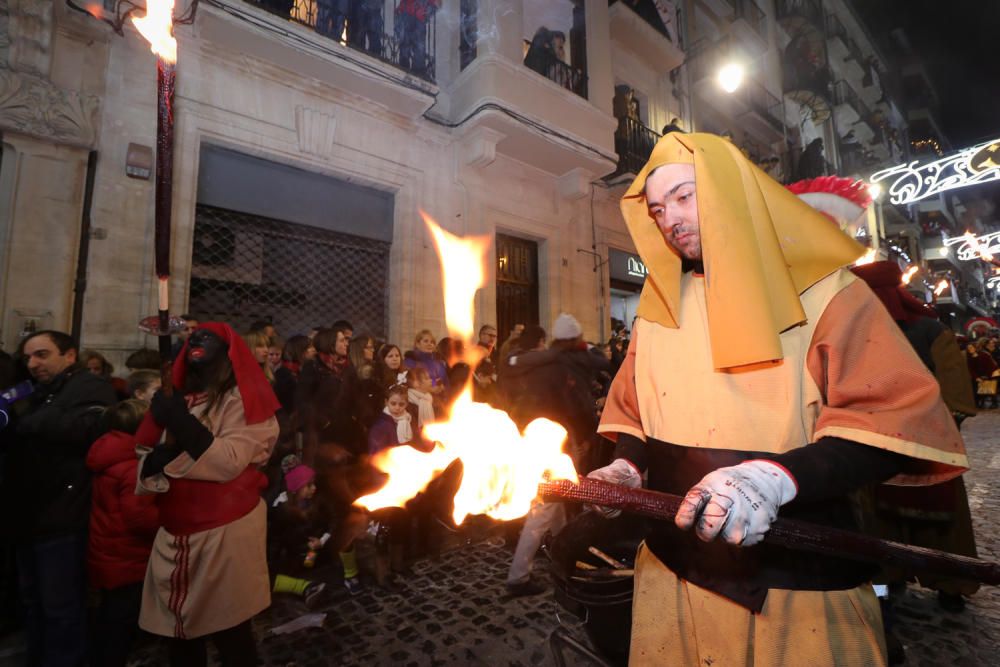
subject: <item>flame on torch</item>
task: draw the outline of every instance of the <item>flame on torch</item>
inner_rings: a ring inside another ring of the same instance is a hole
[[[869,264],[875,261],[877,251],[873,248],[869,248],[862,257],[855,261],[855,266],[859,266]]]
[[[934,290],[934,295],[939,296],[948,288],[949,284],[945,278],[939,281]]]
[[[146,14],[142,17],[132,19],[133,24],[140,33],[149,43],[152,52],[165,61],[171,64],[175,64],[177,57],[177,46],[172,31],[174,0],[147,0]]]
[[[393,506],[403,506],[455,460],[460,458],[463,468],[462,482],[455,496],[454,521],[459,524],[469,514],[486,514],[495,519],[510,520],[527,514],[538,492],[538,484],[546,479],[579,481],[572,460],[561,449],[568,433],[561,425],[547,419],[535,419],[521,432],[508,414],[487,404],[472,401],[471,375],[447,419],[425,426],[424,436],[436,444],[431,452],[425,453],[408,446],[391,447],[373,457],[372,465],[389,475],[388,482],[375,493],[360,498],[354,503],[370,510]],[[474,330],[474,297],[485,281],[486,253],[490,246],[489,238],[461,238],[444,231],[427,214],[421,213],[435,241],[444,276],[446,317],[449,332],[457,339],[470,341]],[[470,344],[464,357],[471,366],[479,362],[480,356]]]
[[[915,265],[908,267],[906,271],[902,275],[902,283],[908,285],[913,277],[918,271],[919,267]]]

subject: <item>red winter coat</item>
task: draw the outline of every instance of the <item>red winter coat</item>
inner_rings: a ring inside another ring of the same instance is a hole
[[[159,526],[159,516],[154,495],[140,496],[135,495],[138,460],[135,453],[135,435],[118,431],[111,431],[100,438],[91,446],[85,463],[94,475],[92,485],[92,503],[89,527],[88,568],[91,585],[101,589],[111,589],[143,581],[154,538]]]

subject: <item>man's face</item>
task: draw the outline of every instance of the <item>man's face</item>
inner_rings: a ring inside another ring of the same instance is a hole
[[[516,339],[520,337],[524,330],[525,326],[524,324],[515,324],[511,332],[510,339]]]
[[[103,376],[103,365],[99,359],[93,357],[88,360],[86,365],[88,371],[92,374],[99,376]]]
[[[691,260],[702,260],[702,252],[698,210],[695,185],[695,173],[694,166],[689,164],[669,164],[658,168],[647,178],[645,190],[649,214],[660,230],[665,240],[684,258]]]
[[[276,331],[273,325],[268,325],[264,327],[263,333],[269,338],[274,338],[276,335]]]
[[[25,342],[23,353],[27,360],[27,365],[29,372],[34,379],[40,383],[45,384],[50,382],[57,376],[77,361],[77,351],[73,349],[68,350],[65,354],[60,352],[53,340],[47,335],[39,335]]]
[[[497,330],[492,328],[483,330],[480,334],[479,339],[480,344],[486,347],[487,349],[492,350],[497,340]]]
[[[350,341],[350,337],[345,332],[341,331],[337,333],[337,339],[335,343],[335,354],[342,357],[347,355]]]
[[[187,354],[188,362],[194,365],[207,365],[212,363],[219,355],[224,353],[226,346],[225,342],[217,336],[206,329],[198,329],[189,337],[188,344],[188,350]]]

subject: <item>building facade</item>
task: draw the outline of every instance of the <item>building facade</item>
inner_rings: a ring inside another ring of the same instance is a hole
[[[200,0],[193,23],[174,27],[178,43],[170,294],[173,312],[222,319],[244,328],[257,319],[271,320],[285,336],[342,318],[405,347],[420,328],[445,336],[441,274],[435,249],[419,214],[424,212],[454,234],[486,236],[492,242],[486,287],[476,296],[476,324],[498,324],[502,338],[516,321],[548,325],[563,311],[577,315],[589,340],[607,339],[612,317],[630,324],[644,272],[618,210],[619,197],[667,124],[727,134],[767,171],[786,182],[808,169],[863,176],[907,152],[905,120],[881,76],[889,69],[844,1],[662,0],[356,0],[339,4],[309,0]],[[135,326],[155,309],[152,155],[156,129],[156,59],[129,22],[113,30],[115,0],[82,11],[76,2],[2,1],[0,84],[0,250],[0,342],[12,350],[24,332],[41,328],[76,329],[85,345],[120,361],[131,349],[154,345]],[[736,55],[748,66],[744,84],[732,95],[719,90],[713,73],[722,61]],[[824,150],[806,151],[819,138]]]

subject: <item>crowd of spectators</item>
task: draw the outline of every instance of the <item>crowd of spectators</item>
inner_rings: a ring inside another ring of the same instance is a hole
[[[313,575],[318,564],[334,572],[351,595],[368,586],[395,587],[415,557],[435,556],[448,532],[460,530],[451,522],[451,500],[462,475],[458,461],[405,507],[368,512],[354,505],[354,499],[379,487],[385,478],[369,463],[372,456],[389,447],[410,446],[426,452],[434,446],[422,434],[427,423],[446,417],[451,402],[470,384],[475,399],[507,411],[521,428],[536,417],[549,417],[567,427],[567,449],[581,474],[602,465],[610,452],[594,434],[605,394],[628,345],[622,325],[607,344],[588,345],[575,318],[564,313],[555,321],[551,336],[538,325],[515,324],[501,342],[496,326],[482,325],[476,342],[482,359],[473,369],[462,360],[463,342],[419,330],[409,345],[400,345],[357,331],[344,319],[284,339],[269,322],[256,322],[242,337],[282,406],[277,415],[280,434],[262,470],[267,478],[267,555],[273,593],[297,596],[309,607],[323,598],[332,582]],[[16,355],[0,354],[0,391],[28,378],[34,393],[24,400],[0,406],[12,419],[0,432],[0,483],[4,512],[2,551],[4,565],[0,602],[4,633],[23,626],[30,664],[124,665],[139,631],[137,623],[150,552],[162,522],[154,496],[135,494],[143,459],[137,458],[137,432],[152,401],[154,419],[161,385],[161,359],[155,350],[143,349],[128,356],[122,376],[96,351],[79,349],[73,337],[57,331],[41,331],[24,338]],[[527,575],[537,545],[523,540],[511,569],[521,580],[507,582],[513,596],[540,592]],[[187,350],[185,343],[200,326],[196,317],[184,315],[187,324],[171,349],[175,358]],[[360,560],[356,544],[370,539],[374,556]]]

